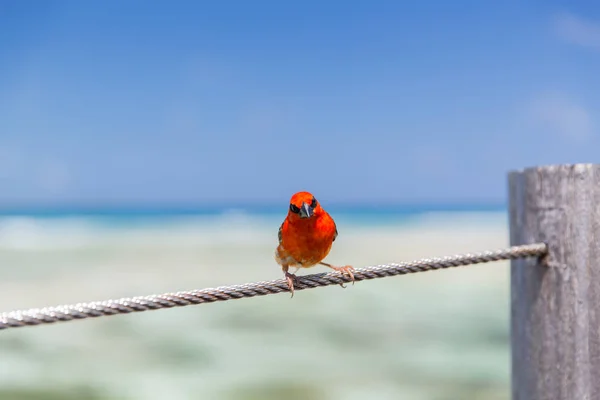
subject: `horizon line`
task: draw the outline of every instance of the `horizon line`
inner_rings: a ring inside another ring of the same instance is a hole
[[[122,214],[157,214],[164,213],[201,214],[220,213],[224,211],[233,211],[237,210],[255,212],[276,212],[281,211],[285,212],[287,208],[279,203],[271,202],[251,202],[247,203],[231,202],[191,203],[113,203],[79,204],[75,203],[47,204],[0,204],[0,215],[15,214],[83,214],[111,213]],[[328,202],[326,207],[333,210],[344,211],[360,210],[369,211],[399,212],[474,211],[506,210],[509,205],[505,202],[462,201],[442,202],[401,202]]]

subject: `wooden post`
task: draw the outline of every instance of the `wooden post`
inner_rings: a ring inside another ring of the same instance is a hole
[[[512,400],[600,400],[600,165],[578,164],[531,168],[509,174],[510,215],[510,245],[547,242],[550,254],[543,260],[514,260],[511,265],[511,334],[512,356]]]

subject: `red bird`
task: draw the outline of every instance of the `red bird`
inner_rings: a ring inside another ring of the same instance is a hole
[[[338,267],[322,262],[329,252],[338,235],[337,227],[333,219],[321,206],[312,194],[308,192],[298,192],[291,197],[288,214],[279,229],[278,234],[279,244],[275,253],[275,260],[281,265],[293,298],[294,292],[294,284],[296,276],[288,271],[289,267],[304,268],[309,268],[319,264],[348,275],[354,283],[353,267],[349,266]]]

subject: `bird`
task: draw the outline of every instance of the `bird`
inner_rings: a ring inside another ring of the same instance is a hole
[[[297,279],[296,275],[289,272],[289,267],[296,267],[296,272],[301,268],[309,268],[319,264],[349,276],[354,284],[353,266],[334,266],[323,261],[329,253],[335,240],[338,236],[338,231],[334,220],[322,207],[312,193],[305,191],[301,191],[292,195],[289,205],[287,215],[278,230],[278,245],[275,252],[275,260],[281,266],[291,293],[292,298],[294,294],[294,283]]]

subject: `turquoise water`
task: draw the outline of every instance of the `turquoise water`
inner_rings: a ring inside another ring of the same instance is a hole
[[[493,264],[362,282],[344,288],[334,287],[298,292],[293,299],[280,295],[13,330],[0,332],[0,398],[15,399],[318,399],[509,399],[508,306],[508,263]],[[161,209],[11,209],[0,213],[0,309],[4,311],[281,278],[281,271],[273,259],[277,229],[287,210],[279,207],[229,207]],[[340,234],[328,259],[332,263],[359,266],[503,247],[508,243],[505,208],[501,206],[354,207],[333,205],[327,208],[336,220]],[[319,267],[302,273],[323,272]]]
[[[158,207],[154,206],[138,207],[56,207],[52,208],[44,207],[10,207],[0,208],[0,217],[26,217],[41,220],[58,220],[78,218],[105,224],[118,224],[129,225],[142,223],[152,223],[158,221],[173,221],[197,217],[211,218],[234,214],[240,214],[266,218],[272,217],[282,219],[287,214],[287,208],[280,205],[253,205],[231,204],[226,205],[175,207]],[[433,213],[500,213],[506,211],[506,206],[501,204],[439,204],[423,205],[413,204],[391,205],[387,204],[379,205],[339,205],[333,204],[326,207],[327,211],[338,219],[367,224],[379,224],[391,221],[396,224]]]

